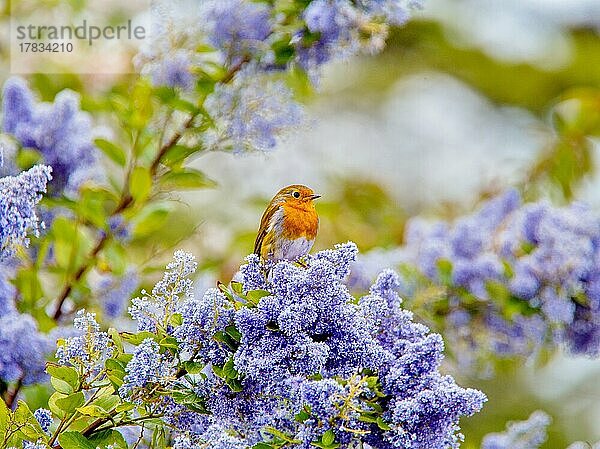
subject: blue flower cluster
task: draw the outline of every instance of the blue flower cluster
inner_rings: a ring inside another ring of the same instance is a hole
[[[40,426],[44,432],[48,432],[53,422],[52,415],[49,409],[39,408],[33,413]]]
[[[226,65],[233,66],[240,63],[243,58],[263,53],[269,48],[266,41],[272,31],[271,17],[272,13],[269,6],[265,3],[251,2],[244,0],[211,0],[204,5],[203,13],[206,17],[208,40],[210,44],[220,51],[224,58]]]
[[[125,311],[132,295],[137,290],[140,281],[137,272],[133,269],[129,269],[124,275],[120,277],[110,274],[103,275],[99,281],[95,289],[99,302],[102,306],[104,314],[107,318],[114,318],[121,317]]]
[[[501,433],[492,433],[485,436],[482,442],[481,449],[538,449],[547,440],[547,428],[551,421],[550,417],[544,411],[535,411],[526,421],[509,422],[506,427],[506,431]]]
[[[68,193],[76,191],[82,182],[91,177],[93,168],[96,167],[97,157],[96,150],[92,142],[92,126],[90,116],[79,109],[79,97],[73,91],[65,90],[56,95],[54,103],[46,103],[38,102],[24,80],[14,76],[5,82],[3,92],[3,131],[14,136],[22,147],[34,149],[41,154],[43,162],[53,167],[53,181],[49,186],[49,192],[53,195],[59,195],[66,191]]]
[[[442,338],[412,320],[412,314],[402,308],[397,294],[398,276],[390,270],[382,273],[367,295],[357,301],[349,292],[344,282],[357,255],[356,245],[349,243],[308,257],[304,268],[286,261],[273,265],[268,276],[257,257],[250,256],[240,270],[241,283],[232,284],[233,292],[225,289],[209,289],[201,299],[185,294],[175,309],[166,306],[170,301],[155,301],[152,310],[160,309],[149,322],[139,306],[133,310],[141,330],[158,329],[156,323],[168,316],[181,316],[180,323],[166,328],[193,362],[205,367],[192,388],[201,400],[206,413],[181,413],[181,408],[167,406],[167,414],[172,413],[172,424],[184,431],[175,444],[180,449],[207,442],[212,447],[247,447],[259,442],[275,428],[274,438],[284,433],[296,447],[307,448],[313,443],[331,439],[344,448],[361,441],[375,448],[447,449],[459,447],[461,439],[458,424],[459,418],[479,411],[486,399],[480,391],[458,387],[451,377],[440,375],[438,368],[443,356]],[[159,289],[184,293],[189,285],[173,272],[190,274],[192,257],[179,254],[171,265]],[[149,340],[129,364],[140,358],[151,369],[151,380],[159,373],[173,373],[164,367],[158,346]],[[132,385],[137,383],[137,373],[145,379],[146,370],[127,366]]]
[[[257,77],[255,71],[251,65],[237,74],[232,84],[220,84],[216,86],[215,90],[206,100],[205,107],[215,122],[215,126],[207,130],[204,136],[206,147],[211,150],[230,149],[235,153],[244,153],[256,150],[266,152],[274,149],[281,138],[285,136],[289,131],[303,122],[303,110],[293,99],[292,93],[283,82],[269,80],[265,83],[264,77]]]
[[[125,376],[123,385],[119,389],[119,395],[134,403],[143,404],[144,395],[156,384],[166,384],[168,379],[170,380],[174,374],[174,370],[168,358],[159,353],[159,346],[151,337],[143,341],[136,349],[131,360],[126,367],[127,375]]]
[[[138,330],[154,332],[158,330],[169,331],[173,329],[172,316],[177,310],[178,303],[184,298],[193,297],[193,284],[189,276],[194,273],[197,267],[194,256],[182,251],[176,251],[172,262],[167,265],[167,270],[162,279],[155,285],[150,296],[146,291],[142,289],[142,297],[134,298],[129,311],[132,318],[137,321]]]
[[[46,357],[52,350],[53,345],[45,335],[40,333],[36,321],[31,315],[18,313],[13,303],[9,310],[0,310],[0,348],[0,379],[6,382],[12,382],[21,381],[25,386],[47,380],[45,372],[45,365]],[[7,302],[13,300],[6,298]],[[0,302],[4,302],[1,297]]]
[[[566,207],[555,207],[546,202],[523,204],[517,192],[512,190],[485,203],[477,212],[453,222],[429,222],[415,218],[407,224],[406,243],[399,258],[418,269],[430,281],[445,289],[447,301],[439,302],[446,320],[447,337],[458,345],[460,340],[473,350],[480,351],[486,346],[494,353],[508,356],[533,354],[550,340],[550,344],[564,344],[573,353],[594,356],[600,354],[600,218],[583,204],[575,203]],[[415,295],[415,282],[407,278],[403,285],[404,295]]]
[[[274,80],[275,72],[301,67],[315,82],[324,63],[364,51],[374,52],[383,49],[389,25],[399,25],[408,20],[410,9],[418,5],[416,1],[396,0],[357,1],[343,0],[315,0],[311,2],[297,2],[284,6],[265,1],[239,0],[210,0],[193,6],[181,1],[157,2],[154,8],[155,33],[148,48],[136,56],[136,64],[143,74],[149,75],[155,85],[180,88],[188,93],[196,85],[195,80],[200,79],[203,86],[214,72],[216,61],[226,76],[213,78],[214,89],[207,89],[206,109],[211,116],[207,139],[204,143],[210,149],[231,149],[236,152],[272,150],[285,132],[298,126],[301,121],[300,108],[283,82]]]
[[[306,27],[295,36],[298,63],[309,71],[314,70],[331,59],[347,57],[361,51],[378,52],[384,47],[388,31],[388,24],[395,25],[402,25],[409,19],[410,9],[419,6],[418,1],[406,2],[395,0],[383,0],[363,2],[355,2],[347,0],[315,0],[310,2],[303,14]]]
[[[409,19],[411,10],[420,6],[417,0],[382,0],[357,2],[349,0],[315,0],[304,5],[295,5],[283,9],[265,1],[235,0],[210,0],[191,7],[186,2],[161,2],[154,7],[155,32],[153,36],[155,44],[138,55],[137,61],[143,72],[150,74],[156,84],[177,87],[190,88],[194,66],[201,66],[208,58],[198,58],[194,50],[204,40],[218,51],[219,60],[226,67],[234,67],[244,61],[254,60],[259,63],[261,72],[284,68],[291,63],[296,63],[315,76],[323,64],[331,60],[343,58],[362,51],[375,52],[383,48],[389,25],[402,25]]]
[[[74,335],[63,339],[59,339],[57,343],[56,358],[60,364],[75,366],[82,375],[82,379],[86,381],[90,380],[100,371],[104,368],[104,363],[114,352],[112,341],[107,333],[101,330],[96,318],[95,313],[86,313],[83,309],[78,311],[74,320]]]
[[[47,182],[52,179],[52,170],[49,166],[38,165],[16,176],[8,176],[0,179],[0,260],[10,254],[16,245],[22,244],[28,245],[27,234],[38,235],[39,223],[36,206],[41,199],[41,193],[46,192]]]

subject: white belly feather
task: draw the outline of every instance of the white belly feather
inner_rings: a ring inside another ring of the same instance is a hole
[[[308,240],[304,237],[293,240],[283,240],[280,245],[280,247],[276,248],[274,256],[274,260],[280,260],[284,259],[291,260],[295,260],[302,256],[306,255],[310,250],[314,244],[314,240]]]

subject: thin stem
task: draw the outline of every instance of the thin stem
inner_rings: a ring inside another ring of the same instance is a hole
[[[71,281],[67,282],[63,289],[57,298],[53,316],[54,321],[58,321],[62,315],[62,307],[65,301],[71,293],[75,284],[80,281],[87,271],[93,267],[92,263],[108,241],[108,236],[104,233],[99,239],[84,264],[79,267]],[[184,123],[181,129],[174,133],[169,140],[161,146],[150,167],[150,173],[153,178],[156,174],[164,156],[168,150],[178,143],[185,133],[192,125],[198,114],[192,114]],[[127,181],[121,199],[111,216],[117,215],[130,207],[133,203],[133,198],[127,190]],[[244,58],[229,70],[220,81],[221,84],[226,84],[232,80],[237,72],[239,72],[245,64],[249,62],[249,58]]]
[[[163,417],[165,415],[151,415],[147,416],[134,418],[127,420],[120,421],[111,426],[103,428],[101,427],[94,430],[95,432],[99,432],[110,428],[114,428],[131,425],[146,421],[147,420],[159,418]]]
[[[173,134],[169,140],[161,146],[157,155],[153,161],[150,167],[150,171],[151,175],[155,175],[161,162],[163,157],[167,151],[179,142],[183,135],[190,127],[197,116],[196,114],[192,114],[185,122],[180,130]]]
[[[61,430],[68,428],[72,423],[78,416],[80,413],[76,411],[68,417],[66,416],[62,419],[58,427],[50,439],[48,444],[51,446],[56,440],[60,434]],[[83,406],[86,406],[92,403],[96,398],[99,391],[100,390],[96,390],[89,399],[85,402]],[[60,448],[60,444],[53,447]]]
[[[89,262],[80,266],[70,282],[66,284],[57,299],[55,309],[53,314],[53,318],[55,321],[59,320],[62,314],[62,307],[65,301],[70,294],[75,284],[80,281],[84,274],[88,271],[91,266]],[[108,238],[106,234],[103,234],[98,241],[93,249],[90,253],[87,259],[90,260],[94,259],[104,247]]]
[[[7,394],[5,401],[6,405],[8,408],[12,408],[12,407],[17,396],[19,392],[23,385],[24,375],[24,374],[19,377],[19,378],[13,389]]]

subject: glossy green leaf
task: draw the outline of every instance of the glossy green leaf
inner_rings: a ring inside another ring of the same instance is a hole
[[[152,186],[152,178],[148,169],[138,166],[133,170],[131,175],[129,184],[129,188],[131,195],[136,202],[142,202],[146,200],[150,193]]]
[[[58,392],[54,392],[50,397],[48,401],[48,406],[52,413],[61,419],[65,417],[67,415],[66,414],[62,408],[57,405],[57,400],[61,399],[66,397],[68,395]]]
[[[104,139],[99,138],[94,140],[95,145],[106,155],[114,162],[123,168],[126,164],[126,160],[127,160],[125,151],[120,147],[113,143]]]
[[[62,432],[58,437],[58,441],[63,449],[96,449],[96,445],[92,443],[85,437],[79,432],[68,431],[66,432]]]
[[[56,400],[56,405],[62,410],[68,414],[72,413],[79,407],[84,404],[85,398],[82,392],[77,392]]]
[[[89,406],[79,407],[78,406],[77,411],[82,414],[88,416],[96,417],[101,418],[109,417],[110,415],[107,411],[100,407],[96,405],[87,405]]]
[[[332,429],[328,429],[323,435],[321,440],[324,445],[326,446],[330,446],[335,440],[335,436]]]
[[[63,380],[72,387],[73,391],[79,387],[79,376],[77,372],[74,368],[53,363],[47,363],[46,368],[46,372],[51,376],[57,379]]]
[[[50,380],[51,384],[56,391],[67,395],[73,393],[75,390],[69,383],[61,379],[56,378],[51,376]]]
[[[161,179],[161,185],[164,190],[189,190],[205,188],[211,188],[216,186],[216,182],[212,180],[202,172],[198,170],[188,168],[182,171],[170,172],[164,175]]]
[[[105,448],[109,446],[113,447],[115,449],[127,449],[128,446],[122,434],[116,430],[112,429],[108,429],[95,433],[89,437],[89,440],[92,445],[97,448]]]

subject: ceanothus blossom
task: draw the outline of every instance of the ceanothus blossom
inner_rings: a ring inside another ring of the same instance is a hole
[[[59,363],[63,365],[69,365],[79,368],[84,374],[84,379],[88,380],[94,377],[99,371],[103,369],[105,360],[109,358],[114,352],[109,335],[105,332],[100,330],[100,326],[96,320],[96,313],[87,312],[83,309],[78,311],[74,320],[73,329],[73,335],[63,339],[59,339],[56,352],[56,357]]]
[[[43,162],[53,167],[53,179],[48,191],[53,195],[61,195],[64,191],[75,192],[83,181],[92,177],[93,168],[97,168],[97,151],[93,143],[93,132],[91,119],[88,114],[80,110],[80,100],[77,94],[67,89],[58,93],[53,103],[38,102],[24,80],[18,77],[8,78],[4,85],[3,94],[3,130],[15,137],[21,146],[37,150],[41,154]]]
[[[208,0],[203,6],[202,14],[206,17],[206,31],[209,43],[220,50],[227,64],[232,66],[238,64],[243,57],[251,56],[266,50],[265,41],[272,31],[272,25],[270,20],[271,12],[270,8],[266,3],[254,2],[249,2],[245,0]]]
[[[105,316],[109,318],[116,318],[122,316],[127,307],[129,301],[132,295],[138,288],[140,281],[137,272],[133,269],[128,269],[121,277],[110,274],[103,275],[98,282],[95,290],[104,311]]]
[[[499,433],[492,433],[485,436],[482,442],[481,449],[538,449],[547,440],[547,428],[551,421],[550,417],[544,412],[538,410],[530,415],[528,419],[524,421],[508,422],[505,432]]]
[[[21,380],[24,385],[29,385],[47,380],[45,369],[46,356],[52,351],[52,345],[47,337],[39,331],[37,323],[31,315],[18,313],[14,311],[0,316],[0,348],[0,379],[6,382],[12,382]]]
[[[40,426],[44,432],[48,432],[53,422],[51,411],[43,408],[39,408],[34,412],[34,416],[38,422]]]
[[[206,147],[212,150],[231,150],[237,154],[255,151],[268,152],[274,150],[283,137],[303,122],[303,111],[299,104],[294,101],[292,93],[282,81],[276,81],[260,73],[255,66],[248,66],[236,75],[231,84],[218,84],[213,92],[207,99],[204,105],[214,121],[214,127],[208,129],[204,136]]]
[[[199,3],[184,0],[162,1],[152,3],[153,24],[151,38],[134,60],[136,67],[156,85],[183,89],[183,95],[192,95],[194,86],[210,86],[201,96],[208,95],[203,105],[211,118],[204,121],[208,127],[198,138],[208,150],[231,150],[236,153],[273,150],[288,133],[302,123],[302,111],[282,79],[274,79],[274,72],[302,68],[315,81],[322,65],[332,59],[351,55],[366,50],[373,52],[383,49],[389,25],[400,25],[408,20],[409,10],[418,4],[415,0],[381,0],[352,2],[348,0],[319,0],[291,6],[282,10],[272,3],[247,0],[210,0]],[[223,76],[215,75],[215,63],[221,67]]]
[[[46,191],[47,182],[52,179],[52,168],[42,165],[37,165],[28,170],[17,175],[0,178],[0,259],[11,254],[15,246],[21,244],[27,246],[29,241],[27,237],[30,234],[38,236],[40,225],[36,210],[36,206]]]
[[[157,384],[166,384],[173,376],[174,372],[169,358],[159,353],[159,346],[153,339],[149,338],[143,341],[136,349],[131,360],[126,365],[126,374],[123,385],[119,389],[120,396],[138,404],[142,404],[144,396],[148,389]]]
[[[172,328],[171,317],[177,310],[178,300],[193,296],[193,284],[189,276],[194,273],[197,267],[194,256],[182,251],[176,251],[172,262],[167,265],[167,270],[162,278],[154,287],[151,294],[142,289],[142,296],[133,299],[129,312],[132,318],[137,321],[138,330],[154,332],[159,328],[167,330]]]
[[[458,431],[458,418],[478,412],[486,398],[480,391],[460,388],[451,377],[440,375],[438,368],[443,356],[443,340],[412,320],[412,314],[401,307],[397,292],[399,277],[390,270],[382,273],[368,295],[357,301],[349,292],[344,282],[357,255],[356,245],[349,243],[307,257],[305,268],[286,261],[275,264],[267,277],[258,257],[250,256],[240,270],[241,289],[248,298],[234,307],[235,298],[218,289],[209,289],[202,298],[187,297],[178,308],[183,324],[173,330],[181,347],[185,347],[195,361],[204,364],[203,376],[194,387],[197,395],[205,398],[204,405],[210,414],[210,419],[190,420],[189,416],[179,425],[173,421],[185,434],[177,439],[178,448],[193,444],[220,445],[208,431],[213,424],[237,437],[234,444],[250,446],[264,439],[264,426],[272,426],[300,441],[299,447],[306,448],[330,429],[343,449],[359,439],[375,448],[445,449],[458,447],[462,439]],[[386,431],[357,412],[376,413],[369,400],[377,401],[379,395],[386,397],[382,416],[389,427]]]
[[[445,334],[465,366],[474,363],[477,354],[493,354],[505,357],[520,356],[535,356],[544,345],[564,345],[571,353],[595,356],[600,353],[600,216],[579,202],[563,207],[555,207],[545,201],[523,204],[516,190],[509,191],[484,203],[477,211],[452,222],[412,219],[406,226],[405,245],[389,253],[387,260],[379,254],[375,262],[388,261],[401,265],[405,274],[401,288],[404,295],[410,297],[423,293],[417,289],[433,285],[443,288],[447,299],[447,309],[443,314],[445,318]],[[368,259],[364,259],[351,279],[360,279],[374,271]],[[431,301],[426,307],[434,307],[442,302]]]
[[[316,78],[319,67],[333,59],[344,58],[362,52],[376,53],[383,49],[388,32],[389,25],[401,25],[408,21],[411,9],[418,7],[419,3],[415,1],[409,2],[398,0],[380,0],[355,2],[348,0],[314,0],[308,4],[303,13],[303,18],[307,28],[298,32],[294,39],[296,52],[296,58],[300,65]]]

